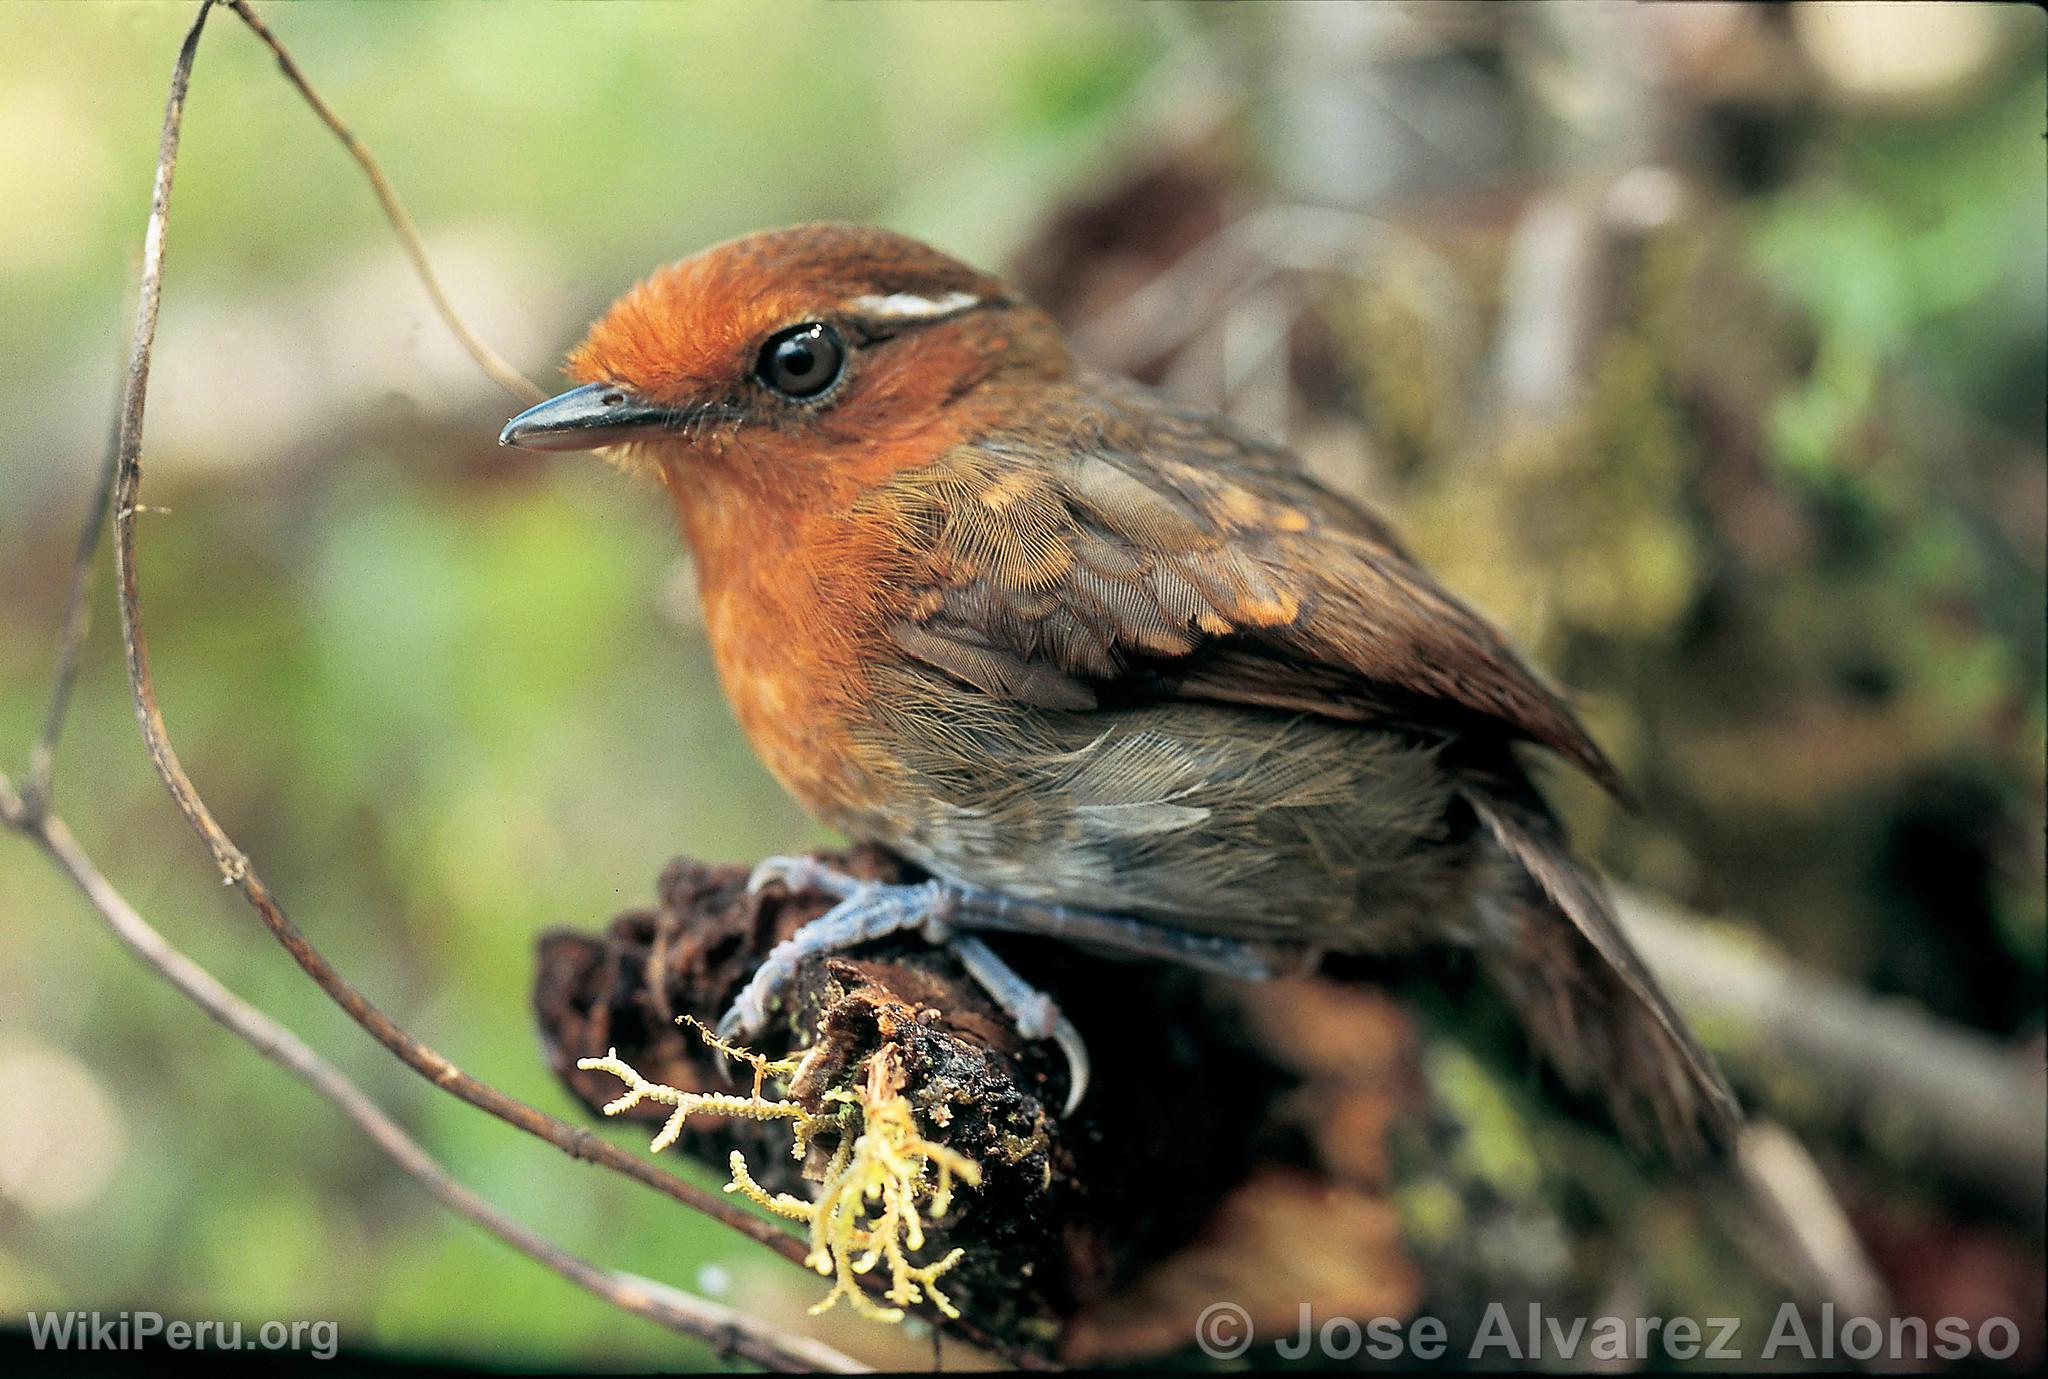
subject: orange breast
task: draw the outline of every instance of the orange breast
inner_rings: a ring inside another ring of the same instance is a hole
[[[862,716],[875,656],[887,654],[879,629],[890,593],[877,582],[877,565],[870,553],[877,537],[834,513],[763,513],[721,484],[671,484],[682,526],[693,550],[709,639],[725,692],[754,750],[778,781],[823,822],[842,828],[888,790],[892,765],[857,747],[851,730]]]

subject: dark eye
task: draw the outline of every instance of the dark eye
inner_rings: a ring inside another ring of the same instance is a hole
[[[827,323],[809,323],[777,333],[764,344],[755,370],[760,380],[773,391],[797,400],[817,397],[837,381],[845,365],[845,348],[837,332]]]

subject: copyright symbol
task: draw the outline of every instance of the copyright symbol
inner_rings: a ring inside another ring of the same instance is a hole
[[[1195,1341],[1205,1355],[1214,1360],[1230,1360],[1242,1356],[1252,1344],[1253,1334],[1251,1319],[1244,1308],[1232,1302],[1220,1301],[1207,1306],[1198,1316],[1195,1327]]]

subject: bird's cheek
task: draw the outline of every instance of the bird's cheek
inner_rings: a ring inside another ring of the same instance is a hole
[[[835,473],[850,471],[876,476],[924,465],[959,437],[960,419],[955,411],[941,405],[935,398],[914,394],[884,398],[865,396],[856,405],[834,408],[829,416],[821,416],[806,448],[814,463]]]

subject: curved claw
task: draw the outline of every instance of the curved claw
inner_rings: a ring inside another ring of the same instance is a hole
[[[737,1043],[752,1040],[766,1023],[765,1003],[755,995],[756,982],[750,981],[718,1020],[715,1031],[720,1040]]]
[[[779,953],[771,951],[769,957],[755,971],[720,1018],[716,1027],[718,1037],[729,1042],[753,1041],[767,1025],[770,1004],[779,996],[793,974],[794,965],[778,961]]]
[[[1086,1045],[1078,1030],[1049,997],[1038,992],[1029,1007],[1012,1012],[1019,1033],[1028,1039],[1039,1040],[1049,1039],[1059,1047],[1069,1069],[1069,1088],[1061,1114],[1063,1119],[1072,1115],[1084,1098],[1090,1084],[1091,1064]]]
[[[942,899],[931,883],[891,886],[857,880],[808,857],[772,857],[758,865],[749,883],[750,892],[777,880],[795,889],[824,889],[841,897],[831,910],[805,924],[769,951],[718,1023],[721,1038],[752,1038],[768,1025],[770,1008],[796,975],[803,961],[811,956],[835,952],[904,931],[921,932],[939,942],[947,936]]]
[[[1087,1072],[1091,1071],[1087,1058],[1087,1045],[1073,1024],[1048,996],[1040,996],[1038,1010],[1017,1017],[1018,1033],[1029,1039],[1052,1039],[1067,1062],[1067,1102],[1059,1114],[1059,1120],[1071,1117],[1087,1093]]]
[[[1090,1062],[1086,1046],[1075,1026],[1061,1015],[1049,1035],[1061,1050],[1069,1067],[1070,1085],[1062,1113],[1062,1118],[1071,1117],[1085,1097],[1090,1081]]]
[[[981,939],[960,933],[949,940],[953,953],[969,974],[1011,1019],[1018,1033],[1027,1040],[1050,1039],[1059,1047],[1068,1066],[1070,1084],[1061,1118],[1071,1115],[1086,1094],[1090,1079],[1090,1062],[1085,1043],[1077,1029],[1049,996],[1029,985]]]
[[[1080,1034],[1048,997],[1029,986],[969,929],[993,928],[1095,941],[1152,957],[1165,956],[1241,975],[1270,975],[1279,965],[1281,950],[1181,933],[1125,918],[1047,906],[1031,906],[940,878],[896,885],[861,881],[808,855],[778,855],[762,860],[748,877],[750,895],[778,881],[791,890],[823,890],[839,902],[772,949],[718,1022],[717,1033],[727,1040],[750,1040],[768,1026],[770,1010],[806,957],[837,951],[894,934],[917,933],[933,944],[949,944],[967,969],[1030,1040],[1049,1039],[1061,1048],[1071,1079],[1062,1115],[1070,1115],[1084,1099],[1090,1083],[1090,1059]]]

